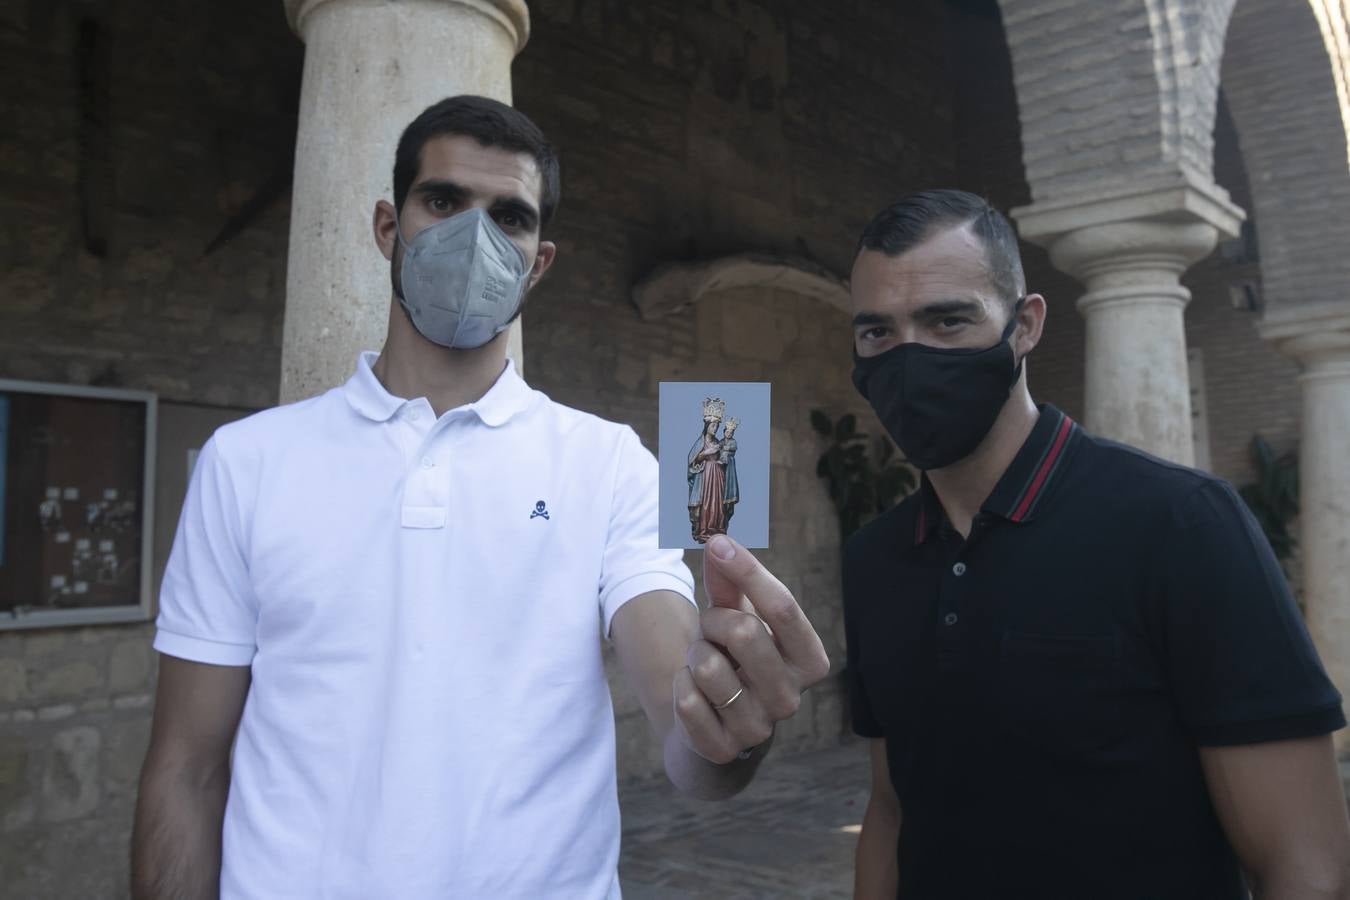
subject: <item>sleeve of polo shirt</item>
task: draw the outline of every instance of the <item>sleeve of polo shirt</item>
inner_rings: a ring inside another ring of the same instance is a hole
[[[620,439],[615,468],[608,533],[603,556],[599,595],[604,632],[608,636],[612,617],[624,603],[642,594],[659,590],[674,591],[694,603],[693,579],[680,550],[659,549],[659,475],[657,460],[642,444],[633,429],[625,427]]]
[[[859,598],[853,580],[857,575],[856,544],[850,540],[845,546],[843,557],[843,601],[846,647],[846,662],[844,675],[847,685],[852,726],[855,733],[865,738],[884,738],[884,730],[875,717],[865,690],[860,662],[860,651],[857,636],[857,623]]]
[[[1277,561],[1257,522],[1230,484],[1212,479],[1192,491],[1179,505],[1163,546],[1162,593],[1167,661],[1180,714],[1199,746],[1216,746],[1265,742],[1329,733],[1345,725],[1340,696],[1325,673]]]
[[[199,451],[162,585],[154,648],[162,653],[195,662],[234,666],[250,665],[256,649],[257,604],[251,586],[243,551],[241,509],[235,483],[221,452],[215,436]]]

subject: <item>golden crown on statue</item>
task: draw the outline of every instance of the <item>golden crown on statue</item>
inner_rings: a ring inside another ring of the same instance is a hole
[[[734,432],[740,423],[739,419],[735,417],[731,417],[725,420],[725,430],[728,432]]]
[[[720,421],[723,417],[725,410],[725,402],[718,398],[705,398],[703,405],[703,417],[704,421]]]

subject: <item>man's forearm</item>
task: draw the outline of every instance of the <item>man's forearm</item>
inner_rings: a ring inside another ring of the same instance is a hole
[[[875,802],[869,802],[863,821],[856,853],[854,900],[895,900],[898,890],[898,868],[897,855],[899,824],[898,816],[880,809]]]
[[[133,833],[132,866],[132,895],[135,900],[213,900],[218,897],[221,859],[221,831],[229,783],[228,766],[197,776],[179,771],[157,770],[148,765],[142,776]]]
[[[664,752],[665,769],[671,782],[683,792],[700,799],[711,800],[725,799],[738,793],[749,784],[772,743],[772,738],[754,749],[748,758],[723,765],[718,765],[701,757],[686,745],[676,729],[671,729],[665,741]]]

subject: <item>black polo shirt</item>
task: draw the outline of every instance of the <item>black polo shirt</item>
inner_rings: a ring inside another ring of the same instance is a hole
[[[1328,733],[1345,725],[1338,694],[1323,671],[1270,547],[1235,491],[1226,482],[1087,434],[1059,410],[1043,405],[1036,427],[974,521],[968,541],[951,529],[926,478],[917,493],[852,537],[844,551],[845,614],[853,723],[859,735],[886,739],[889,770],[903,812],[898,854],[904,900],[967,898],[1214,900],[1245,897],[1237,861],[1218,824],[1200,767],[1197,747],[1259,742]]]

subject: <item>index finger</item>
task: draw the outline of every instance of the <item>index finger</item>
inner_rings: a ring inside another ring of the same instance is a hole
[[[709,542],[704,558],[704,585],[715,606],[734,606],[742,593],[748,599],[755,612],[770,628],[786,661],[811,682],[820,680],[828,672],[829,664],[822,642],[791,592],[746,549],[726,535],[718,535]]]

